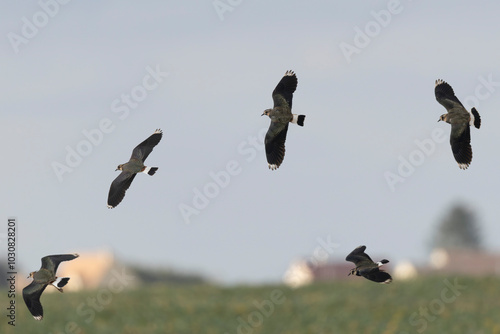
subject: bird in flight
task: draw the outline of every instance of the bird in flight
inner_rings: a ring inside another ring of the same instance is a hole
[[[472,157],[472,151],[470,143],[470,126],[473,125],[479,129],[481,124],[480,116],[477,110],[473,107],[470,114],[455,95],[451,86],[443,80],[439,79],[435,81],[435,96],[437,101],[447,109],[447,113],[440,116],[438,121],[444,121],[451,124],[450,142],[453,154],[458,164],[460,169],[467,169],[471,163]]]
[[[49,284],[53,285],[58,291],[63,292],[63,288],[68,282],[70,278],[68,277],[57,277],[56,272],[60,262],[73,260],[79,256],[78,254],[64,254],[62,255],[52,255],[46,256],[41,259],[42,265],[39,271],[31,272],[27,278],[34,278],[31,283],[23,289],[23,298],[30,312],[36,320],[42,320],[43,316],[43,309],[40,300],[41,295],[45,289]]]
[[[158,167],[148,167],[144,165],[144,162],[153,149],[160,141],[162,137],[162,131],[158,128],[151,136],[134,148],[130,160],[126,163],[118,165],[116,170],[120,170],[121,172],[112,183],[109,191],[107,204],[108,208],[114,208],[122,201],[128,188],[129,188],[137,173],[141,172],[153,176],[158,169]]]
[[[297,86],[298,81],[294,72],[289,70],[285,74],[274,90],[272,94],[274,105],[273,109],[266,109],[262,115],[266,115],[270,117],[271,123],[269,128],[265,137],[265,145],[266,153],[269,169],[276,170],[280,166],[283,161],[285,153],[285,142],[289,123],[293,123],[302,126],[304,125],[305,115],[292,114],[292,98]]]
[[[384,259],[376,263],[365,253],[366,246],[360,246],[355,249],[346,257],[346,261],[352,262],[357,266],[352,269],[348,275],[362,276],[372,281],[379,283],[387,284],[392,282],[392,278],[391,275],[384,271],[379,269],[380,266],[389,262],[388,260]]]

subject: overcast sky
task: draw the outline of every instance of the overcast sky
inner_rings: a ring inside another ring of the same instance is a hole
[[[1,132],[2,149],[0,210],[5,234],[9,215],[18,218],[18,264],[27,272],[37,269],[43,255],[70,252],[111,251],[121,261],[201,273],[220,283],[278,282],[293,260],[312,257],[317,248],[326,245],[330,260],[341,260],[358,245],[366,244],[371,255],[388,258],[394,265],[403,260],[426,262],[433,229],[457,200],[468,204],[477,214],[487,248],[500,252],[499,233],[498,177],[500,132],[493,127],[500,122],[499,19],[500,3],[487,1],[372,1],[368,2],[297,1],[202,1],[127,1],[48,3],[8,1],[0,4],[2,78],[0,82]],[[285,160],[277,171],[269,171],[261,140],[271,121],[261,113],[272,106],[271,92],[287,70],[295,70],[299,83],[293,99],[293,112],[307,115],[304,127],[289,125]],[[446,111],[434,98],[434,81],[440,77],[451,84],[458,98],[469,108],[475,105],[483,120],[481,130],[471,129],[473,160],[469,170],[459,170],[449,144],[450,125],[436,120]],[[121,204],[111,211],[105,206],[117,164],[127,162],[133,148],[159,128],[165,132],[162,140],[147,159],[147,165],[160,167],[155,176],[138,175]]]

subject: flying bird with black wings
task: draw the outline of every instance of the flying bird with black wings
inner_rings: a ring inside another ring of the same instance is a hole
[[[62,255],[52,255],[46,256],[41,259],[42,265],[39,271],[31,272],[27,278],[34,278],[31,283],[23,289],[23,298],[30,312],[36,320],[42,320],[43,316],[43,309],[40,300],[41,295],[45,289],[49,284],[53,285],[58,291],[63,292],[63,288],[68,282],[70,278],[68,277],[57,277],[56,272],[60,263],[64,261],[69,261],[78,257],[78,254],[64,254]]]
[[[162,137],[162,131],[158,128],[151,136],[134,148],[130,160],[126,163],[118,165],[116,170],[120,170],[121,172],[112,183],[110,187],[107,204],[108,208],[114,208],[122,201],[128,188],[129,188],[137,173],[143,173],[153,176],[158,169],[158,167],[148,167],[144,165],[144,162],[153,149],[160,141]]]
[[[387,284],[392,282],[392,278],[391,275],[384,271],[379,269],[380,266],[389,262],[388,260],[384,259],[376,263],[365,253],[366,246],[360,246],[355,249],[346,257],[346,261],[352,262],[357,266],[352,269],[348,275],[362,276],[370,280],[378,283]]]
[[[285,74],[274,90],[272,94],[274,105],[273,109],[266,109],[262,115],[268,115],[271,119],[271,123],[269,128],[265,137],[265,148],[269,169],[276,170],[280,166],[283,161],[285,153],[285,142],[289,123],[293,123],[302,126],[304,125],[305,115],[292,114],[292,98],[297,86],[298,81],[294,72],[289,70]]]
[[[472,151],[470,143],[470,126],[473,125],[479,129],[481,124],[480,115],[474,107],[471,109],[471,113],[469,113],[455,95],[451,86],[443,80],[439,79],[435,81],[435,96],[437,101],[447,109],[447,113],[440,116],[438,121],[444,121],[451,124],[450,142],[453,154],[458,164],[460,169],[467,169],[472,161]]]

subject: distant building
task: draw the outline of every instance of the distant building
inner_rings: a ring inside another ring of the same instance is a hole
[[[475,249],[452,249],[436,248],[431,253],[428,264],[423,266],[418,266],[409,261],[403,261],[399,263],[391,271],[390,267],[384,269],[391,273],[395,279],[399,280],[412,279],[418,276],[441,275],[459,275],[479,277],[484,276],[500,276],[500,254],[492,253]],[[331,262],[315,263],[305,260],[293,261],[283,277],[283,282],[287,285],[294,288],[321,281],[338,280],[346,280],[350,271],[354,266],[351,262]]]
[[[300,260],[301,261],[296,261],[291,264],[289,268],[285,273],[283,278],[283,282],[290,287],[295,288],[306,285],[312,283],[314,279],[312,271],[310,267],[310,263],[306,261]]]
[[[491,253],[480,250],[470,249],[450,249],[438,248],[433,250],[430,256],[430,272],[442,274],[455,274],[471,276],[500,276],[500,254]]]
[[[111,270],[118,266],[117,265],[114,256],[110,251],[95,251],[94,252],[80,253],[80,257],[73,261],[67,262],[63,262],[58,269],[58,276],[64,276],[72,278],[65,288],[69,291],[86,290],[92,290],[103,286],[106,282],[110,274]]]
[[[418,268],[413,264],[409,261],[404,261],[399,263],[395,266],[395,267],[392,274],[394,278],[395,279],[399,280],[403,280],[412,279],[418,276]]]
[[[460,248],[436,248],[431,252],[428,264],[423,266],[416,266],[409,261],[401,262],[395,267],[394,276],[397,279],[409,279],[418,276],[441,275],[458,275],[478,277],[485,276],[500,276],[500,254],[492,253],[481,250]]]
[[[108,251],[96,251],[92,252],[78,252],[80,256],[76,259],[72,261],[62,262],[59,266],[57,273],[57,277],[70,277],[70,281],[64,288],[65,292],[84,290],[92,290],[107,286],[111,282],[117,281],[115,277],[120,275],[125,271],[127,277],[135,276],[133,272],[127,267],[118,263],[112,253]],[[27,275],[18,275],[17,285],[22,289],[33,280],[26,278]],[[137,283],[137,279],[132,280],[130,279],[123,284],[129,285],[126,287],[131,287]],[[49,293],[58,291],[56,289],[48,288],[45,291]],[[30,271],[38,270],[40,268],[30,268]]]
[[[346,280],[350,271],[354,266],[354,264],[349,262],[336,262],[314,263],[304,260],[299,260],[292,263],[286,272],[283,278],[283,282],[287,285],[294,288],[306,285],[315,282],[337,280]]]
[[[200,284],[208,282],[203,276],[196,274],[176,271],[176,270],[159,267],[138,267],[131,264],[126,264],[117,260],[112,252],[104,250],[98,250],[91,252],[76,252],[80,255],[76,260],[63,262],[59,266],[57,273],[57,277],[70,277],[70,281],[64,288],[65,292],[84,290],[91,290],[108,289],[112,292],[121,290],[127,288],[132,288],[138,285],[157,284]],[[33,280],[26,278],[27,273],[18,276],[16,283],[18,287],[22,289]],[[44,291],[51,292],[57,292],[56,289],[48,288]],[[39,268],[30,268],[30,270],[36,270]]]

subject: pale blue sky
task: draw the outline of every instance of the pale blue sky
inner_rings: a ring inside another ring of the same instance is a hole
[[[0,210],[4,216],[18,217],[19,263],[27,272],[37,268],[42,255],[110,249],[121,260],[197,272],[223,283],[279,281],[293,259],[311,256],[322,238],[339,243],[330,259],[341,260],[356,246],[366,244],[371,254],[387,257],[394,263],[407,259],[422,262],[428,257],[428,242],[437,223],[456,200],[466,201],[477,212],[488,248],[498,251],[500,205],[497,198],[500,133],[493,128],[500,121],[499,16],[500,4],[488,1],[444,1],[437,3],[417,1],[355,3],[323,1],[244,1],[219,17],[211,1],[149,1],[70,2],[52,10],[53,16],[44,15],[38,1],[0,3],[2,79],[0,83],[1,131],[4,161],[0,171],[2,188]],[[271,92],[288,69],[296,71],[299,84],[292,104],[295,112],[307,115],[304,128],[289,126],[284,164],[276,171],[270,171],[257,137],[269,126],[269,119],[260,116],[263,110],[272,106]],[[436,122],[445,109],[434,100],[434,81],[440,77],[450,83],[463,103],[475,100],[483,121],[481,130],[471,129],[474,158],[468,171],[459,170],[448,143],[449,125]],[[138,175],[119,207],[109,211],[105,205],[110,184],[117,175],[116,166],[128,160],[133,148],[160,127],[165,135],[146,163],[160,168],[155,176]],[[210,174],[225,170],[230,163],[234,175],[187,225],[178,209],[181,204],[193,206],[195,189],[202,191],[212,180]],[[436,128],[445,133],[418,167],[391,191],[384,174],[397,172],[401,160],[419,156],[416,141],[431,139]],[[89,154],[59,181],[53,169],[54,162],[65,164],[67,149],[89,149]],[[16,47],[8,40],[23,35],[23,25],[35,18],[41,21],[38,32]],[[98,128],[101,122],[108,122],[108,132],[87,148],[83,132]],[[341,49],[342,42],[358,48],[348,62]],[[135,95],[137,103],[128,107],[121,99],[126,95]],[[371,35],[364,45],[356,35],[361,29]],[[162,72],[157,82],[147,76],[152,71]],[[388,5],[394,13],[388,18]]]

